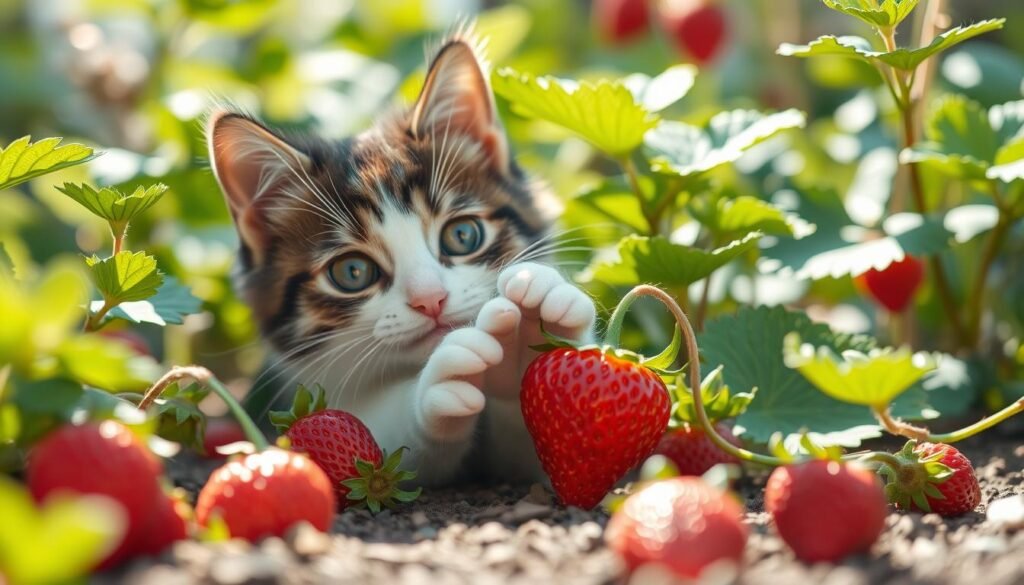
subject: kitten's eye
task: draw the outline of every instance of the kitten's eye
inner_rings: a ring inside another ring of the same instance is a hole
[[[350,253],[333,260],[328,268],[328,274],[333,284],[342,292],[355,293],[364,290],[376,282],[379,277],[379,270],[376,263],[364,254],[358,253]]]
[[[463,217],[454,219],[447,223],[442,231],[440,243],[441,251],[448,256],[460,256],[470,254],[478,250],[484,241],[483,226],[479,219],[472,217]]]

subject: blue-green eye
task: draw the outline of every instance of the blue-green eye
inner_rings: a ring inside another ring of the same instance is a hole
[[[333,260],[328,268],[328,275],[335,287],[344,292],[355,293],[364,290],[376,282],[379,278],[379,269],[376,263],[364,254],[358,253],[350,253]]]
[[[464,217],[451,220],[444,227],[441,234],[440,244],[441,250],[446,256],[459,256],[471,254],[479,249],[483,243],[484,239],[483,225],[479,219],[472,217]]]

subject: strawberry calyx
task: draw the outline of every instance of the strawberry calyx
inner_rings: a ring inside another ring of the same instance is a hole
[[[604,354],[613,356],[621,360],[639,365],[658,373],[662,378],[671,379],[681,373],[683,369],[669,369],[678,356],[682,343],[681,335],[677,327],[670,345],[656,356],[648,357],[634,351],[618,347],[618,336],[608,336],[604,343],[580,344],[556,335],[546,330],[541,324],[541,332],[545,339],[545,343],[529,346],[533,351],[544,352],[562,348],[569,348],[581,351],[597,350]]]
[[[881,465],[878,472],[886,479],[885,492],[888,501],[901,508],[908,509],[912,503],[925,512],[931,512],[931,507],[927,498],[946,499],[937,486],[948,480],[955,473],[951,468],[940,461],[946,453],[944,448],[930,454],[915,452],[919,442],[910,439],[896,454],[880,453],[872,454],[869,458],[879,461]]]
[[[310,390],[300,383],[296,391],[291,408],[287,411],[273,411],[268,414],[271,422],[282,434],[289,430],[292,425],[299,420],[312,414],[326,409],[326,392],[318,383]]]
[[[720,365],[705,376],[701,383],[700,389],[703,407],[708,419],[712,423],[736,417],[743,413],[755,397],[758,388],[752,388],[749,392],[733,394],[723,379],[723,366]],[[692,391],[688,387],[683,376],[679,375],[669,386],[670,394],[673,400],[672,415],[669,428],[677,428],[685,426],[699,426],[699,420],[697,415]]]
[[[356,457],[355,464],[359,476],[342,481],[341,484],[350,490],[346,497],[354,502],[350,507],[359,508],[365,507],[375,514],[381,511],[382,507],[390,509],[395,508],[397,502],[408,503],[417,499],[422,491],[421,487],[413,491],[401,490],[400,483],[416,478],[415,472],[398,469],[403,453],[407,448],[402,447],[390,454],[385,453],[383,463],[379,466]]]

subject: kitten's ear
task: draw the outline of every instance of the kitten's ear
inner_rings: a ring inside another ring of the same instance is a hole
[[[413,133],[418,139],[430,135],[433,140],[440,141],[448,134],[469,136],[477,142],[498,170],[503,173],[508,171],[509,157],[506,138],[497,115],[491,90],[485,71],[472,46],[465,39],[455,39],[444,45],[434,59],[429,69],[424,86],[414,108],[411,127]]]
[[[209,120],[207,138],[210,158],[214,172],[224,194],[243,243],[259,258],[267,242],[268,233],[267,202],[289,185],[294,174],[309,170],[311,159],[259,124],[245,116],[225,111],[213,113]]]

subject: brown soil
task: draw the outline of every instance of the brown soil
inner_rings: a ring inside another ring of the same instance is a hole
[[[235,541],[220,544],[180,543],[158,559],[139,560],[117,572],[101,576],[95,581],[164,584],[199,582],[225,584],[260,583],[446,584],[451,583],[596,584],[624,582],[616,557],[603,546],[602,531],[608,517],[601,511],[590,512],[554,505],[550,495],[539,488],[500,486],[445,490],[426,493],[415,504],[374,517],[363,511],[346,511],[336,517],[332,536],[325,536],[308,527],[299,527],[285,539],[270,538],[255,546]],[[975,513],[949,520],[933,515],[890,513],[886,530],[870,554],[853,557],[838,565],[807,565],[796,560],[773,531],[767,514],[762,511],[763,477],[748,478],[738,487],[747,504],[751,536],[744,568],[739,576],[723,575],[714,583],[864,585],[891,584],[937,585],[982,582],[988,585],[1018,585],[1024,583],[1024,530],[1006,531],[985,520],[986,503],[1011,494],[1024,494],[1024,439],[993,432],[960,446],[974,463],[982,486],[983,503]],[[169,464],[168,471],[178,483],[194,492],[211,467],[180,459]],[[634,576],[632,583],[652,584],[672,582],[657,570]]]

